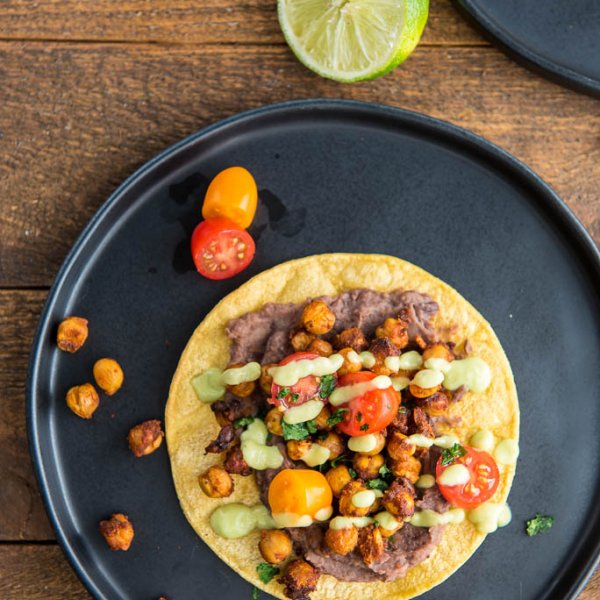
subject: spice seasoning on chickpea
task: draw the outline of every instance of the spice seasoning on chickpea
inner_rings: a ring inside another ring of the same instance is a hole
[[[118,362],[111,358],[101,358],[94,364],[93,371],[94,378],[98,386],[109,396],[114,395],[121,387],[123,383],[124,377],[122,369]]]
[[[150,454],[159,448],[162,443],[164,435],[161,426],[160,420],[148,420],[135,426],[129,431],[128,438],[129,447],[135,456],[139,458]]]
[[[99,404],[99,396],[92,384],[86,383],[69,389],[66,396],[66,402],[68,407],[78,416],[84,419],[91,419]]]
[[[134,536],[134,531],[133,526],[128,517],[121,513],[115,513],[107,520],[100,521],[99,526],[100,532],[111,550],[127,551],[132,543]]]
[[[222,498],[230,496],[234,490],[234,484],[230,475],[223,467],[217,466],[212,466],[205,472],[199,476],[199,484],[205,494],[211,498]]]
[[[71,353],[77,352],[84,344],[88,336],[88,321],[81,317],[72,316],[64,319],[59,325],[57,335],[57,346],[63,351]]]

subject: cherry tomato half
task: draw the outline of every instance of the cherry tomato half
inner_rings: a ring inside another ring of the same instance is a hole
[[[255,244],[250,234],[238,227],[235,223],[223,218],[216,218],[203,221],[195,228],[191,241],[192,258],[199,273],[209,279],[218,280],[229,278],[245,269],[252,260],[255,253]]]
[[[448,486],[438,483],[440,491],[447,501],[454,506],[465,509],[473,509],[490,499],[497,489],[499,482],[499,471],[496,463],[490,453],[465,446],[467,452],[464,456],[456,458],[450,465],[442,466],[442,456],[438,461],[436,467],[436,480],[450,466],[456,464],[462,464],[466,466],[471,476],[469,481],[462,485]]]
[[[351,436],[362,436],[377,432],[383,429],[392,422],[397,414],[400,402],[400,394],[391,387],[383,390],[376,389],[354,398],[342,407],[349,410],[345,415],[344,420],[336,426],[340,431]],[[341,377],[338,382],[338,387],[353,385],[374,379],[376,375],[368,370],[355,373],[350,373]]]
[[[271,394],[270,403],[287,408],[290,406],[296,406],[316,397],[319,395],[320,382],[319,378],[313,375],[309,375],[298,380],[298,382],[292,386],[280,386],[273,382],[271,390]],[[303,352],[297,352],[287,357],[280,362],[278,366],[282,366],[294,361],[318,358],[318,354]]]
[[[205,219],[223,217],[231,220],[242,229],[248,228],[252,222],[256,213],[258,193],[256,184],[252,175],[244,167],[230,167],[220,172],[211,182],[206,193],[202,210],[202,214]]]

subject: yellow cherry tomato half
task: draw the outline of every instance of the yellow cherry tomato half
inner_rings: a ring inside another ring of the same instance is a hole
[[[268,493],[268,499],[272,514],[291,513],[298,515],[308,515],[314,518],[318,511],[331,507],[332,503],[332,490],[327,480],[323,474],[315,470],[301,469],[284,469],[275,476],[270,485]]]
[[[256,212],[258,195],[256,181],[247,169],[237,166],[228,168],[220,172],[211,182],[206,193],[202,210],[202,214],[205,220],[216,217],[223,217],[232,221],[242,229],[247,229],[251,224]]]

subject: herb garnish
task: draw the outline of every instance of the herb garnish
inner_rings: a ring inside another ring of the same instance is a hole
[[[281,422],[284,440],[304,440],[310,435],[316,433],[318,429],[314,419],[303,423],[289,424],[284,420]]]
[[[332,427],[340,423],[345,419],[344,414],[349,411],[349,409],[339,408],[327,419],[327,425]]]
[[[526,533],[530,536],[534,536],[538,534],[549,530],[553,525],[555,519],[551,516],[544,516],[537,512],[534,518],[531,519],[526,522]]]
[[[356,421],[361,422],[363,418],[363,416],[362,412],[358,411],[356,415]]]
[[[265,562],[258,564],[256,570],[258,575],[260,579],[263,583],[267,584],[280,572],[279,568],[273,566]]]
[[[333,468],[337,467],[339,463],[346,462],[350,458],[344,454],[342,454],[336,458],[331,461],[331,467]]]
[[[254,417],[242,417],[233,421],[233,426],[236,428],[240,428],[240,427],[244,428],[251,424],[254,420]]]
[[[398,414],[403,414],[407,413],[407,411],[406,407],[402,406],[400,406],[398,410]]]
[[[451,448],[445,449],[442,454],[441,466],[447,466],[451,464],[458,458],[465,456],[467,452],[464,447],[457,443],[455,443]]]
[[[258,588],[254,587],[252,589],[251,599],[254,600],[258,600],[260,594],[260,590]]]
[[[332,375],[325,375],[321,377],[319,391],[319,396],[324,399],[329,397],[335,388],[336,386],[336,378]]]
[[[389,486],[389,484],[381,478],[376,478],[367,481],[366,484],[369,489],[376,489],[381,491],[385,491]]]
[[[364,423],[366,424],[360,426],[360,431],[367,431],[369,429],[369,425],[368,423]]]
[[[386,477],[392,474],[389,468],[385,464],[379,469],[379,473],[382,477]]]
[[[276,398],[280,400],[286,398],[288,395],[290,398],[290,403],[295,403],[297,402],[299,398],[299,394],[291,392],[290,388],[283,388],[277,393]]]
[[[349,475],[350,473],[351,477],[355,478],[357,477],[357,473],[352,467],[348,467]]]

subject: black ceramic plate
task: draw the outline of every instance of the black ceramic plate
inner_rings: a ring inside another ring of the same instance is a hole
[[[456,0],[459,6],[497,43],[512,54],[516,59],[537,71],[562,84],[600,97],[600,2],[596,0]]]
[[[514,520],[509,527],[489,537],[472,558],[446,582],[424,596],[428,599],[535,599],[574,596],[598,558],[600,533],[600,443],[597,433],[600,420],[600,345],[599,254],[585,231],[552,190],[523,165],[498,148],[464,130],[424,116],[385,107],[339,101],[308,101],[275,106],[234,117],[182,141],[147,164],[117,190],[84,231],[61,269],[42,317],[31,361],[28,408],[31,448],[42,492],[59,540],[74,568],[96,598],[151,600],[163,594],[170,600],[250,598],[250,586],[216,557],[192,531],[181,511],[173,488],[166,448],[140,460],[132,457],[125,440],[129,427],[145,419],[162,417],[172,374],[192,330],[219,299],[254,274],[289,259],[322,252],[378,252],[404,257],[443,279],[469,299],[493,325],[512,363],[520,398],[522,416],[521,455],[511,497]],[[260,210],[252,230],[259,251],[246,272],[225,282],[208,282],[193,271],[188,250],[190,234],[198,220],[206,182],[223,168],[236,164],[248,166],[260,185]],[[92,421],[83,421],[68,411],[63,398],[68,387],[91,379],[92,362],[103,355],[118,358],[127,377],[120,393],[103,400]],[[129,514],[135,526],[136,538],[128,553],[111,553],[96,530],[98,521],[116,510]],[[54,341],[57,323],[67,314],[84,315],[90,320],[90,338],[81,351],[71,356],[58,351]],[[524,534],[524,521],[538,511],[557,517],[551,532],[531,539]]]

